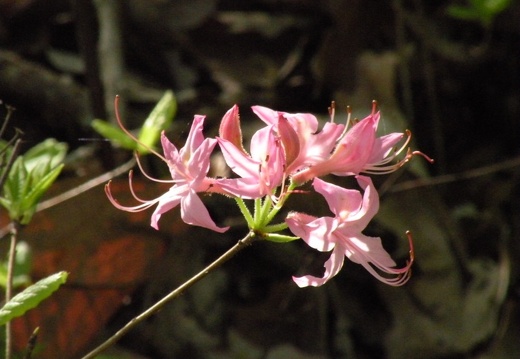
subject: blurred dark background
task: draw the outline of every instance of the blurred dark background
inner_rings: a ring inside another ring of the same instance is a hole
[[[256,1],[204,0],[68,0],[0,0],[0,100],[16,108],[11,124],[23,130],[28,146],[51,136],[69,144],[72,156],[56,194],[122,163],[131,156],[100,139],[89,126],[94,117],[114,122],[113,96],[120,94],[123,118],[128,127],[137,129],[166,89],[173,89],[178,101],[178,114],[168,136],[181,146],[194,114],[206,114],[206,134],[215,135],[222,115],[235,103],[240,106],[245,133],[260,127],[249,107],[257,104],[288,112],[312,112],[326,121],[329,102],[336,100],[336,121],[344,121],[348,105],[360,119],[371,112],[371,100],[376,99],[383,115],[380,127],[382,133],[412,129],[414,146],[436,160],[433,166],[416,157],[406,169],[377,179],[383,207],[366,233],[379,236],[398,263],[403,264],[407,253],[405,231],[410,229],[415,237],[416,261],[413,278],[403,288],[390,288],[376,281],[358,265],[346,263],[340,275],[322,288],[298,289],[290,277],[322,266],[324,257],[298,243],[279,245],[262,242],[252,246],[121,341],[114,358],[479,358],[520,358],[518,269],[520,217],[520,5],[518,1],[406,0],[262,0]],[[228,234],[218,235],[179,224],[177,211],[164,217],[160,233],[148,228],[148,213],[132,217],[111,207],[100,187],[65,204],[51,209],[25,232],[26,239],[34,248],[35,276],[41,275],[39,259],[64,248],[52,263],[59,269],[76,261],[65,254],[82,255],[82,279],[102,275],[85,269],[106,266],[103,288],[118,289],[118,281],[129,267],[142,268],[98,322],[88,319],[97,315],[80,311],[72,322],[81,329],[64,344],[50,344],[66,326],[67,308],[78,305],[79,301],[64,300],[60,314],[42,315],[24,326],[42,325],[40,357],[77,357],[231,246],[248,231],[226,198],[207,197],[214,218],[221,223],[240,223]],[[126,250],[116,251],[113,259],[98,263],[96,254],[113,249],[111,242],[129,235],[138,242],[126,263]],[[69,285],[79,290],[101,311],[109,299],[89,280]],[[145,166],[156,176],[165,175],[159,161],[145,159]],[[290,204],[300,210],[309,210],[309,199],[296,196]],[[158,192],[154,183],[141,185],[144,198]],[[327,210],[316,203],[314,213]]]

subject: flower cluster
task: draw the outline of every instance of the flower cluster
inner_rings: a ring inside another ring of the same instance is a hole
[[[350,121],[350,112],[346,125],[334,123],[334,106],[330,110],[331,120],[318,132],[318,119],[311,114],[278,112],[262,106],[253,106],[252,111],[266,124],[251,137],[249,152],[244,148],[238,106],[234,106],[224,115],[216,138],[204,138],[203,131],[204,116],[195,116],[185,146],[179,150],[162,134],[161,139],[164,155],[156,154],[168,165],[172,179],[163,182],[172,183],[170,190],[154,200],[142,200],[131,190],[139,205],[131,207],[122,206],[113,197],[108,183],[106,189],[107,196],[118,209],[129,211],[141,211],[157,204],[151,219],[151,226],[157,229],[161,215],[179,205],[183,221],[189,224],[203,227],[222,233],[229,228],[217,226],[199,197],[200,193],[218,193],[235,198],[253,234],[261,238],[281,242],[302,238],[310,247],[323,252],[330,252],[330,258],[326,261],[324,274],[321,278],[310,275],[292,278],[298,286],[320,286],[335,276],[342,267],[345,257],[363,266],[380,281],[396,286],[404,284],[409,279],[413,256],[412,235],[408,235],[410,246],[410,259],[403,268],[396,268],[396,264],[382,246],[380,238],[367,236],[362,233],[379,208],[379,199],[377,191],[367,174],[384,174],[397,170],[417,154],[431,160],[420,152],[412,152],[407,148],[411,135],[409,131],[378,136],[376,133],[380,116],[374,103],[371,114],[359,121]],[[315,217],[306,213],[290,212],[282,223],[270,224],[290,195],[299,187],[310,180],[315,191],[324,197],[333,216]],[[232,178],[208,178],[211,155],[217,143],[227,164],[236,176]],[[320,179],[329,174],[340,176],[355,176],[361,190],[343,188]],[[250,212],[243,200],[254,200],[254,215]],[[289,236],[277,233],[288,228],[295,236]],[[396,147],[403,140],[403,146]]]

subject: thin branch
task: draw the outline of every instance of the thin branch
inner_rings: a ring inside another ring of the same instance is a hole
[[[1,128],[0,129],[0,138],[2,138],[4,134],[8,124],[11,116],[15,109],[11,106],[6,106],[7,112],[3,123]]]
[[[422,178],[414,180],[406,181],[396,184],[390,187],[387,192],[390,193],[395,193],[423,187],[428,187],[471,179],[487,175],[501,171],[511,169],[516,167],[520,167],[520,156],[498,163],[481,167],[463,172],[460,173],[448,174],[430,178]]]
[[[8,261],[7,276],[6,288],[5,293],[5,300],[6,304],[12,297],[13,291],[13,281],[15,261],[16,249],[16,244],[18,236],[18,232],[20,228],[19,222],[13,220],[11,227],[11,237],[9,253]],[[5,357],[6,359],[10,359],[12,355],[12,336],[11,323],[9,320],[6,324]]]
[[[11,169],[18,155],[22,141],[22,140],[23,139],[19,138],[20,134],[17,130],[17,132],[14,137],[18,137],[14,145],[12,150],[11,155],[6,166],[3,170],[3,172],[0,178],[0,190],[2,189],[8,176]]]
[[[130,170],[135,164],[135,160],[133,157],[132,159],[111,171],[107,172],[84,183],[56,196],[41,202],[37,205],[36,212],[39,212],[52,207],[77,196],[95,187],[105,183],[114,178]],[[0,229],[0,238],[2,238],[10,231],[11,225],[9,225]]]
[[[95,187],[107,182],[112,179],[130,170],[134,166],[136,162],[134,158],[120,166],[111,171],[107,172],[84,183],[58,195],[54,197],[47,200],[43,201],[38,204],[36,212],[38,212],[54,206],[79,195]]]
[[[120,339],[129,331],[164,307],[167,303],[181,295],[186,290],[205,277],[212,271],[226,262],[248,245],[258,239],[251,231],[244,238],[238,241],[235,245],[213,262],[197,274],[184,283],[176,289],[171,292],[142,313],[128,322],[127,324],[106,341],[82,358],[83,359],[92,359],[114,344]]]

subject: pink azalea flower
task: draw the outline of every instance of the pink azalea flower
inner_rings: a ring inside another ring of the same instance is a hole
[[[114,206],[119,209],[131,212],[136,212],[144,210],[158,204],[151,218],[151,226],[158,230],[158,222],[162,214],[174,208],[180,204],[181,210],[181,217],[185,223],[203,227],[222,233],[230,227],[218,227],[211,218],[208,211],[196,193],[201,192],[222,192],[219,187],[215,185],[215,179],[206,177],[210,164],[210,155],[217,142],[215,139],[205,139],[202,132],[203,128],[204,116],[196,115],[186,142],[185,146],[179,150],[168,140],[163,132],[161,136],[161,141],[165,157],[159,156],[167,163],[173,180],[163,181],[147,177],[158,182],[174,183],[168,192],[152,200],[142,200],[136,196],[133,190],[130,175],[130,187],[134,196],[141,204],[136,206],[130,207],[120,205],[111,193],[109,183],[105,188],[108,197]]]
[[[404,133],[392,133],[384,136],[378,137],[376,135],[377,128],[380,117],[380,112],[373,113],[357,123],[339,140],[334,150],[328,158],[293,175],[292,178],[296,183],[304,183],[313,178],[332,173],[339,176],[355,175],[362,172],[367,173],[387,173],[395,171],[408,161],[414,153],[408,152],[405,158],[393,164],[389,164],[408,144],[410,138],[410,134],[407,130],[408,139],[404,145],[398,150],[394,152],[394,146],[404,137]]]
[[[274,189],[282,184],[284,177],[285,159],[283,149],[280,144],[280,140],[271,124],[259,130],[252,136],[250,146],[251,155],[245,151],[242,144],[238,107],[236,105],[224,115],[220,128],[220,135],[217,139],[225,160],[231,170],[241,177],[237,179],[221,179],[217,181],[218,186],[229,193],[244,198],[257,198],[272,194]]]
[[[287,160],[287,166],[285,172],[290,175],[306,167],[312,166],[325,160],[329,157],[344,129],[343,125],[330,122],[326,123],[321,131],[317,133],[319,124],[317,119],[314,115],[306,113],[298,113],[294,114],[282,112],[278,112],[268,108],[260,106],[253,106],[252,109],[259,118],[266,123],[275,126],[281,138],[286,152],[291,152],[291,149],[297,153]],[[286,134],[290,129],[294,130],[295,136],[291,134]],[[290,126],[290,128],[281,125],[286,121]]]
[[[316,191],[324,196],[334,217],[324,217],[318,218],[302,213],[290,213],[286,220],[290,230],[297,236],[301,237],[309,246],[323,252],[332,251],[330,257],[325,264],[325,272],[322,278],[309,275],[292,278],[299,287],[312,286],[321,286],[337,274],[342,267],[345,256],[354,262],[360,264],[379,280],[395,287],[406,283],[410,276],[410,269],[413,262],[413,247],[411,251],[411,259],[404,268],[395,268],[396,264],[382,246],[381,239],[377,237],[370,237],[361,233],[379,209],[379,198],[370,178],[363,176],[357,176],[358,183],[364,191],[363,196],[359,191],[346,189],[326,182],[316,177],[313,182],[313,186]],[[384,276],[379,273],[386,273],[395,277]]]

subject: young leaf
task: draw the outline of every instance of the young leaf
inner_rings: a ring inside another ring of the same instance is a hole
[[[172,91],[168,90],[156,105],[148,117],[144,122],[138,137],[139,142],[145,146],[138,146],[138,151],[142,154],[150,153],[146,147],[153,148],[159,140],[161,132],[170,126],[177,110],[177,105],[176,100]]]
[[[57,178],[64,166],[64,164],[62,164],[49,171],[44,177],[40,179],[38,183],[34,183],[32,187],[28,193],[26,193],[20,205],[22,218],[21,217],[20,223],[24,225],[29,223],[40,199],[43,195]]]
[[[65,156],[67,148],[66,144],[58,142],[53,139],[49,139],[33,147],[23,155],[18,156],[13,165],[4,184],[3,191],[3,195],[0,199],[0,204],[7,209],[11,219],[18,221],[22,224],[27,224],[31,218],[41,197],[54,181],[62,170],[63,164],[59,165],[63,160]]]
[[[53,168],[55,167],[64,161],[67,151],[67,145],[54,139],[50,138],[43,141],[31,148],[23,155],[25,168],[34,176],[34,168],[40,164],[45,164],[44,169],[47,173],[49,168]]]
[[[40,302],[48,297],[62,285],[67,280],[68,272],[62,271],[45,278],[30,286],[23,291],[16,295],[0,309],[0,325],[3,325],[14,318],[19,317],[29,310],[37,306]]]
[[[95,131],[105,138],[110,140],[116,145],[122,148],[134,151],[137,149],[137,143],[132,139],[118,127],[111,124],[105,121],[98,119],[94,119],[91,124]]]
[[[11,219],[16,219],[20,211],[20,205],[25,193],[27,186],[28,179],[27,178],[28,175],[23,162],[23,158],[20,156],[15,161],[9,173],[3,189],[3,195],[0,199],[0,204],[6,208]]]

